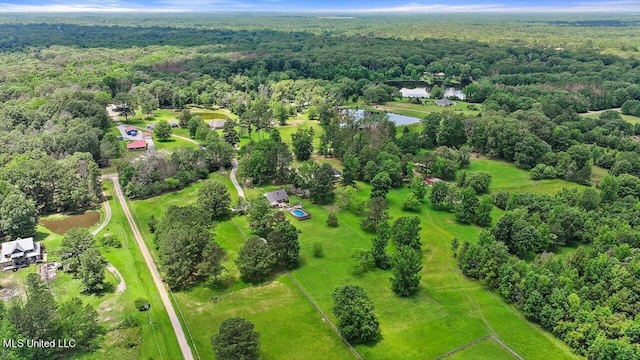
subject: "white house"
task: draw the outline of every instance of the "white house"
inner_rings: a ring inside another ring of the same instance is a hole
[[[0,257],[0,266],[5,270],[10,270],[28,266],[30,264],[45,261],[45,247],[39,242],[34,242],[32,237],[23,239],[19,238],[13,241],[2,243],[2,247]]]

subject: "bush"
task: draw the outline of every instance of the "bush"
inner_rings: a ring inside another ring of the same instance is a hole
[[[421,203],[416,197],[413,193],[410,193],[408,197],[405,200],[402,205],[402,210],[413,212],[420,212],[422,207]]]
[[[111,234],[106,234],[103,239],[102,241],[103,245],[112,247],[116,248],[120,248],[122,245],[121,241],[115,236]]]
[[[128,315],[119,323],[117,327],[120,329],[131,328],[138,326],[139,324],[138,320],[133,316],[132,315]]]
[[[494,205],[500,209],[504,210],[506,209],[508,200],[509,200],[510,194],[509,192],[500,191],[495,195],[493,199],[494,201]]]
[[[149,309],[150,305],[148,300],[143,298],[137,298],[134,303],[136,308],[140,311],[146,311]]]
[[[313,244],[314,256],[316,258],[321,258],[324,256],[322,244],[316,242]]]
[[[326,222],[327,226],[332,227],[338,227],[339,223],[338,224],[338,219],[335,213],[329,213],[328,217]]]
[[[466,187],[470,187],[478,194],[487,192],[492,180],[492,177],[490,173],[485,171],[477,171],[473,172],[466,173],[466,176],[460,181],[459,186],[461,188]]]
[[[557,178],[557,172],[555,167],[549,165],[541,164],[537,164],[530,172],[530,176],[532,180],[553,179]]]

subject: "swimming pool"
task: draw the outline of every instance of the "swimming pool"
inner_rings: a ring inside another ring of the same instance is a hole
[[[300,220],[305,220],[311,218],[311,216],[309,213],[302,209],[294,209],[289,212],[297,219]]]

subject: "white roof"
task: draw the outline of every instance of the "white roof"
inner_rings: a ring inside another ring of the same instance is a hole
[[[15,253],[21,253],[39,252],[40,245],[37,241],[34,246],[33,237],[23,239],[19,238],[13,241],[2,243],[2,249],[1,258],[5,259]]]

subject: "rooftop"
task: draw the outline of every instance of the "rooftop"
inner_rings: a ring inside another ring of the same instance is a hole
[[[135,149],[146,148],[147,145],[145,140],[137,140],[127,144],[127,149]]]

